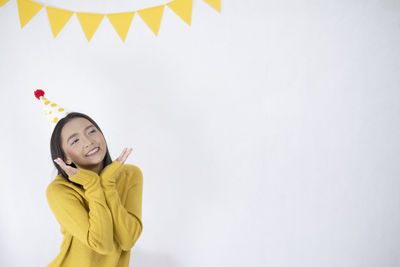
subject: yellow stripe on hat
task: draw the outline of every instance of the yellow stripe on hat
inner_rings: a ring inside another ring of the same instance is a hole
[[[69,113],[69,110],[61,107],[58,104],[51,101],[44,97],[44,91],[40,89],[36,89],[38,90],[34,91],[34,96],[38,99],[39,99],[41,103],[45,114],[48,119],[49,125],[51,129],[52,130],[53,130],[57,123]]]

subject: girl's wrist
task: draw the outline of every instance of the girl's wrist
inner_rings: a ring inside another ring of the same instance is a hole
[[[98,180],[99,178],[98,174],[95,172],[90,170],[79,168],[78,167],[78,172],[70,177],[69,176],[69,180],[74,181],[72,182],[78,183],[86,187],[92,183],[93,183],[94,180]]]
[[[116,160],[113,161],[113,162],[105,167],[100,174],[101,179],[102,183],[107,184],[107,181],[114,182],[115,182],[115,176],[118,172],[118,171],[123,165],[122,163]]]

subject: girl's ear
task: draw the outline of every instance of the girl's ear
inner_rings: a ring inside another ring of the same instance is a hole
[[[70,163],[71,165],[71,160],[67,158],[64,158],[64,162],[69,165]]]

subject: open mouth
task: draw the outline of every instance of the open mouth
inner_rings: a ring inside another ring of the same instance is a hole
[[[96,147],[96,148],[92,150],[88,153],[87,152],[86,157],[89,157],[94,155],[98,153],[99,149],[100,151],[99,147]]]

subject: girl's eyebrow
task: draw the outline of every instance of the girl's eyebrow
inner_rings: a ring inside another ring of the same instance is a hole
[[[73,134],[67,139],[67,143],[68,143],[70,139],[77,135],[79,133],[75,133]],[[95,125],[90,124],[92,125],[87,126],[84,130],[86,130],[91,127]]]

